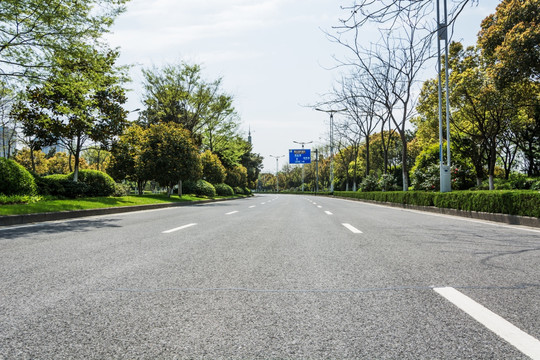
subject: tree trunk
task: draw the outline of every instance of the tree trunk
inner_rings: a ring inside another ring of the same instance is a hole
[[[403,187],[403,191],[408,191],[409,184],[408,183],[408,166],[407,161],[408,159],[406,135],[404,131],[400,131],[400,135],[402,143],[403,148],[402,155],[402,167]]]
[[[32,146],[30,146],[30,156],[32,169],[35,174],[36,171],[35,164],[34,151]]]

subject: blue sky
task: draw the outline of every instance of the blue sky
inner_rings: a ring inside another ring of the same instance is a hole
[[[298,147],[293,141],[312,141],[316,144],[328,143],[328,116],[305,106],[319,102],[330,89],[340,70],[328,70],[335,65],[332,55],[341,56],[345,50],[328,40],[324,32],[339,24],[338,19],[348,14],[339,7],[351,3],[347,1],[315,0],[146,0],[131,0],[127,6],[127,11],[119,17],[107,38],[112,47],[121,47],[121,64],[133,64],[128,109],[141,108],[141,68],[185,61],[202,65],[204,77],[210,81],[223,76],[223,89],[235,97],[235,106],[242,120],[242,130],[246,133],[251,128],[255,152],[265,157],[264,171],[275,172],[275,160],[268,155],[287,155],[289,149]],[[457,22],[453,40],[460,40],[469,45],[474,44],[481,20],[495,10],[498,0],[480,0],[478,6],[467,6]],[[434,66],[426,68],[426,76],[432,77],[435,73]],[[376,35],[366,30],[365,38],[366,44]]]

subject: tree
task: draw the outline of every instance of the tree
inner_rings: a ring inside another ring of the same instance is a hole
[[[516,110],[512,103],[512,97],[507,91],[498,89],[489,74],[487,65],[482,57],[478,48],[470,47],[466,49],[459,43],[451,43],[451,52],[454,56],[451,60],[452,72],[450,76],[451,92],[450,102],[455,109],[452,114],[451,122],[457,129],[459,133],[465,134],[480,147],[485,150],[485,155],[487,162],[490,190],[494,189],[494,178],[498,147],[501,137],[508,128],[510,119],[515,118]]]
[[[141,160],[149,177],[156,181],[162,186],[166,186],[170,195],[175,185],[182,181],[199,179],[202,173],[201,162],[197,147],[193,142],[190,132],[176,124],[171,123],[165,124],[152,125],[144,132],[143,149],[142,148]]]
[[[124,5],[128,0],[1,0],[0,5],[0,78],[23,78],[28,79],[45,78],[54,63],[55,54],[70,52],[74,44],[84,41],[88,44],[96,44],[102,34],[108,31],[109,27],[113,24],[114,18],[125,10]]]
[[[228,185],[234,188],[235,187],[245,188],[247,185],[247,170],[243,165],[238,165],[231,168],[227,169],[227,174],[225,182]]]
[[[145,132],[143,128],[137,125],[132,125],[126,129],[122,135],[117,140],[113,142],[111,149],[111,160],[107,172],[117,181],[128,180],[137,183],[138,194],[142,196],[145,183],[152,178],[143,161],[142,157],[144,146],[145,136]]]
[[[482,49],[483,54],[492,66],[490,68],[499,86],[503,86],[510,83],[525,80],[531,80],[536,82],[540,81],[540,52],[539,48],[540,40],[540,0],[503,0],[497,7],[495,13],[490,15],[483,20],[478,38],[478,44]]]
[[[352,15],[347,19],[342,21],[342,25],[337,28],[337,35],[329,35],[331,39],[344,46],[352,55],[348,58],[338,60],[339,66],[346,66],[355,68],[371,82],[371,93],[376,94],[376,103],[383,107],[388,118],[393,124],[399,135],[402,148],[402,168],[403,190],[408,190],[408,171],[407,126],[409,122],[415,115],[415,97],[417,78],[427,61],[431,59],[434,55],[431,49],[433,31],[425,28],[426,12],[420,11],[414,6],[398,7],[404,2],[393,2],[386,7],[388,1],[376,2],[382,3],[387,10],[392,9],[394,5],[398,6],[395,13],[395,17],[388,20],[385,16],[372,18],[369,12],[373,1],[363,1],[360,5],[356,6]],[[389,21],[388,25],[391,30],[381,30],[381,40],[377,43],[373,44],[368,48],[363,47],[358,43],[362,35],[361,26],[372,20],[379,21]],[[346,38],[347,34],[352,34],[352,41]],[[401,24],[400,28],[392,28],[397,23]]]
[[[40,150],[32,151],[28,148],[24,148],[17,152],[14,159],[17,162],[28,170],[36,174],[41,176],[49,174],[48,162],[50,162],[46,158],[44,153]]]
[[[143,85],[144,91],[143,98],[146,108],[141,114],[139,121],[146,126],[163,122],[170,122],[179,124],[191,132],[198,145],[204,144],[207,149],[215,153],[218,142],[226,140],[230,135],[235,133],[237,128],[236,121],[237,116],[232,105],[232,96],[223,93],[221,87],[222,79],[218,79],[212,82],[207,82],[202,78],[201,66],[194,64],[181,63],[177,65],[168,65],[161,68],[147,69],[143,70],[144,81]]]
[[[78,180],[79,161],[81,152],[88,140],[95,142],[105,142],[122,133],[126,120],[127,113],[122,107],[126,100],[125,89],[119,85],[127,79],[120,70],[114,66],[119,55],[118,51],[108,50],[101,52],[97,49],[81,44],[72,48],[70,54],[59,54],[56,65],[52,71],[51,77],[41,86],[28,89],[26,102],[19,109],[20,119],[24,126],[30,125],[34,126],[28,133],[37,133],[39,139],[43,139],[42,133],[50,134],[64,145],[74,157],[74,181]],[[30,117],[23,116],[26,112],[33,115]]]
[[[201,154],[201,158],[203,178],[207,181],[213,184],[219,184],[223,183],[227,175],[225,167],[222,164],[218,156],[212,153],[210,150],[206,150],[205,152]]]

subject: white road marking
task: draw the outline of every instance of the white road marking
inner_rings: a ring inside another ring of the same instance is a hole
[[[251,206],[248,207],[250,208],[255,208],[257,206],[253,205]]]
[[[353,226],[347,223],[342,223],[342,225],[352,232],[355,233],[359,234],[363,232],[359,230]]]
[[[533,359],[540,359],[540,341],[518,328],[506,320],[465,295],[454,288],[448,287],[442,288],[434,288],[435,291],[462,310],[493,332],[505,340],[526,355]]]
[[[167,233],[171,233],[180,230],[197,225],[196,223],[192,223],[183,226],[168,230],[161,232],[165,234]]]
[[[326,214],[329,215],[333,215],[333,213],[329,211],[325,211]]]
[[[322,208],[322,206],[320,205],[316,206],[319,208]]]
[[[240,212],[238,211],[232,211],[228,213],[226,213],[226,215],[230,215]]]
[[[265,205],[267,203],[264,202],[262,203],[261,204],[261,205]]]

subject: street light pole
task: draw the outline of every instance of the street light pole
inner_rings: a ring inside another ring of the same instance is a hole
[[[317,111],[325,112],[330,114],[330,161],[331,159],[330,166],[330,190],[332,193],[334,188],[333,183],[333,154],[333,142],[334,144],[333,137],[333,121],[334,121],[333,117],[334,113],[343,112],[349,110],[346,108],[338,110],[326,110],[318,108],[315,108],[316,112]]]
[[[302,192],[304,192],[304,174],[305,164],[302,164]],[[300,144],[302,145],[302,149],[304,149],[304,145],[312,143],[313,141],[306,142],[302,142],[292,141],[295,143]]]
[[[279,187],[278,170],[278,164],[279,158],[286,156],[284,155],[278,156],[270,155],[268,156],[272,157],[276,159],[276,190],[277,194],[279,191]]]
[[[444,0],[443,19],[441,23],[440,6],[440,0],[437,0],[437,27],[438,31],[437,38],[438,60],[438,105],[439,127],[439,143],[440,177],[440,192],[451,192],[451,177],[450,168],[451,164],[450,143],[450,117],[449,94],[449,80],[448,57],[448,28],[447,5],[447,1]],[[444,165],[443,146],[444,141],[443,136],[442,83],[441,45],[441,40],[444,40],[445,60],[445,94],[446,116],[447,163],[446,166]]]

